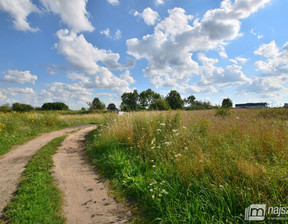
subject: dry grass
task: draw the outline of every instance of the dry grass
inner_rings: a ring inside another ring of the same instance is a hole
[[[272,205],[282,204],[286,202],[288,190],[288,159],[287,155],[288,141],[288,127],[286,122],[281,119],[273,119],[259,116],[259,110],[232,110],[231,115],[224,118],[214,115],[215,111],[211,110],[207,111],[157,112],[137,112],[118,117],[106,117],[104,124],[95,141],[105,142],[122,148],[131,152],[148,161],[154,161],[161,169],[157,175],[168,177],[170,172],[175,177],[169,177],[172,183],[177,178],[174,188],[184,187],[188,193],[191,189],[206,188],[204,195],[197,199],[202,206],[211,206],[215,209],[210,208],[210,216],[222,221],[226,218],[232,222],[243,221],[244,208],[253,203],[262,202]],[[173,209],[179,212],[178,206],[192,207],[186,211],[184,216],[190,217],[194,208],[198,204],[188,203],[184,198],[185,205],[172,205],[178,193],[176,189],[173,197],[167,196],[165,206],[161,204],[159,212],[171,212],[170,207],[177,206]],[[207,218],[205,214],[201,214],[201,208],[194,220],[200,223]],[[173,218],[168,219],[169,221],[178,220],[176,212]]]

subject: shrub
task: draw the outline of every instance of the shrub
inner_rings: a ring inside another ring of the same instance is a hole
[[[34,109],[31,105],[27,104],[14,103],[13,105],[12,103],[12,110],[18,112],[28,112],[33,110]]]
[[[51,102],[47,103],[44,103],[42,106],[42,110],[69,110],[69,107],[65,104],[61,102]]]

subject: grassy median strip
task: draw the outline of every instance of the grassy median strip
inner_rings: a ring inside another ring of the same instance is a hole
[[[42,148],[33,156],[22,175],[22,180],[19,187],[18,187],[16,195],[11,203],[7,207],[4,215],[6,220],[10,223],[39,223],[52,224],[65,223],[65,219],[61,214],[61,207],[62,199],[59,190],[54,185],[54,179],[51,174],[51,169],[53,166],[52,156],[56,153],[57,149],[65,138],[64,136],[53,140]]]

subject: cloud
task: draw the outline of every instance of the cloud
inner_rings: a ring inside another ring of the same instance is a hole
[[[80,84],[78,83],[74,83],[70,84],[58,82],[55,82],[49,85],[47,90],[43,90],[40,92],[40,96],[44,102],[56,101],[67,102],[67,103],[71,102],[78,103],[85,103],[90,98],[92,94],[90,90],[84,87]]]
[[[249,82],[244,85],[240,86],[238,89],[238,93],[241,94],[254,93],[262,94],[264,96],[270,96],[274,94],[279,93],[279,91],[286,90],[283,86],[284,83],[287,83],[288,79],[288,76],[282,75],[283,76],[261,77],[253,77]]]
[[[240,64],[238,63],[244,64],[249,60],[247,58],[239,57],[240,56],[233,58],[235,59],[230,59],[228,60],[235,64]]]
[[[119,5],[119,0],[107,0],[108,2],[109,3],[113,5]]]
[[[117,29],[117,31],[116,31],[114,36],[111,35],[110,30],[111,29],[107,28],[104,30],[100,31],[100,34],[102,34],[111,39],[117,40],[121,38],[122,37],[122,33],[121,30]]]
[[[137,11],[134,12],[134,16],[138,16],[138,17],[142,18],[147,25],[155,25],[155,24],[159,19],[159,14],[155,11],[154,11],[149,7],[145,9],[144,9],[142,13],[140,13]]]
[[[109,51],[99,49],[88,42],[82,34],[78,35],[75,32],[66,30],[59,30],[57,33],[57,37],[59,38],[59,42],[55,45],[58,51],[58,53],[64,55],[69,64],[81,72],[85,73],[85,75],[79,75],[79,77],[74,76],[70,74],[69,77],[82,81],[85,88],[91,88],[112,89],[117,92],[122,93],[129,90],[129,82],[114,75],[110,70],[125,70],[133,67],[135,63],[133,59],[128,59],[126,65],[119,64],[120,55],[116,53]],[[102,66],[105,65],[106,67]]]
[[[155,5],[163,5],[165,3],[164,0],[154,0]]]
[[[10,15],[13,19],[13,25],[16,30],[24,31],[28,31],[35,32],[39,30],[36,26],[36,28],[31,27],[29,23],[27,21],[27,17],[32,13],[39,13],[40,11],[37,7],[37,6],[32,3],[31,0],[1,0],[0,3],[0,10],[4,11],[10,14]]]
[[[137,60],[143,58],[148,61],[148,66],[144,71],[146,76],[150,77],[151,84],[157,87],[161,87],[165,86],[174,87],[184,86],[187,82],[191,81],[191,76],[200,74],[199,66],[197,62],[192,59],[193,52],[222,49],[222,57],[227,57],[224,47],[228,42],[242,35],[240,32],[241,24],[241,20],[251,15],[267,4],[270,0],[235,0],[233,3],[229,0],[223,0],[219,9],[208,10],[202,17],[194,19],[192,15],[186,14],[185,10],[181,8],[176,8],[168,10],[169,16],[161,21],[155,26],[153,34],[146,35],[139,39],[135,38],[126,40],[126,44],[128,49],[128,54],[134,56]],[[239,68],[234,66],[226,68],[229,70],[238,71],[238,77],[242,75],[239,72]]]
[[[250,80],[244,75],[245,74],[241,71],[242,67],[238,65],[229,65],[225,67],[224,68],[215,66],[216,63],[218,63],[218,59],[209,58],[204,55],[205,54],[199,52],[198,57],[202,64],[199,68],[201,76],[201,80],[198,83],[199,86],[215,85],[222,86],[234,84],[239,84],[248,82]]]
[[[90,31],[91,33],[94,29],[88,18],[89,18],[89,14],[86,9],[86,5],[88,0],[52,0],[54,1],[48,0],[40,0],[47,10],[55,14],[58,14],[61,18],[63,22],[64,23],[75,32]]]
[[[256,55],[262,56],[266,58],[266,60],[260,60],[255,62],[255,65],[256,69],[262,73],[262,75],[268,76],[280,76],[284,75],[284,74],[288,76],[288,41],[287,43],[283,45],[282,49],[279,49],[274,40],[270,42],[271,43],[261,45],[254,53]]]
[[[257,36],[258,39],[262,39],[263,37],[263,35],[257,34],[254,30],[254,29],[253,27],[250,31],[251,34],[255,36]]]
[[[11,82],[21,84],[28,83],[35,84],[35,81],[39,78],[35,75],[33,75],[29,72],[31,71],[26,71],[10,70],[6,71],[8,72],[3,72],[4,76],[2,80],[6,82]]]

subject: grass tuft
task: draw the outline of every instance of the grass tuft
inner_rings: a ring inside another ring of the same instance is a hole
[[[52,155],[56,153],[57,149],[61,144],[65,137],[61,137],[53,140],[41,149],[33,156],[22,175],[20,186],[18,187],[16,195],[11,203],[5,208],[4,219],[10,223],[35,223],[56,224],[65,223],[65,219],[61,213],[61,209],[62,199],[59,190],[54,185],[54,179],[51,174],[51,169],[53,165]]]

